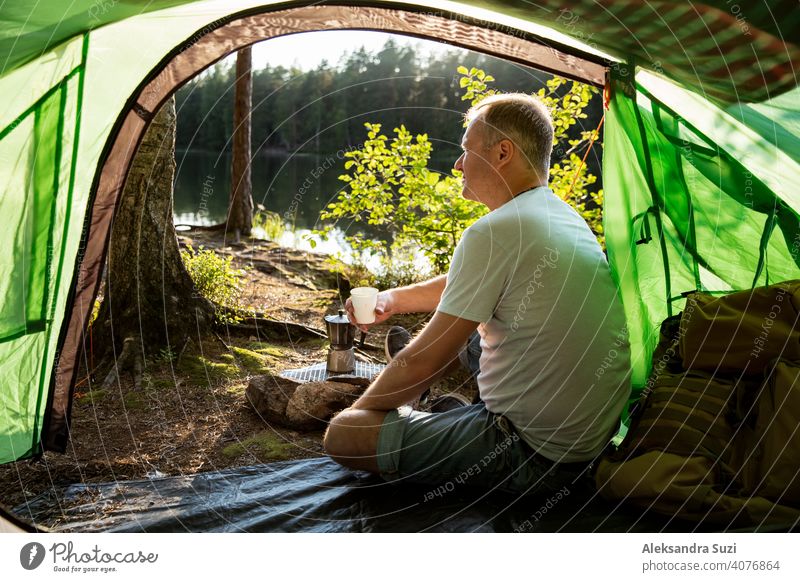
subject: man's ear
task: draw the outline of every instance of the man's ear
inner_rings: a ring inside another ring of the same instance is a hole
[[[516,148],[513,142],[509,139],[501,139],[497,145],[497,160],[500,166],[504,166],[512,160],[516,152]]]

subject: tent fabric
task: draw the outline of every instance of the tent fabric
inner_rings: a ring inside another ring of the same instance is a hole
[[[790,162],[780,170],[786,174],[776,183],[785,193],[772,191],[759,176],[768,176],[772,161],[745,167],[746,157],[715,142],[664,104],[675,104],[688,97],[678,87],[660,86],[656,97],[631,76],[612,71],[610,108],[607,116],[604,149],[605,224],[610,263],[622,290],[631,341],[634,386],[642,387],[650,369],[650,355],[657,342],[660,322],[682,310],[687,293],[697,290],[713,293],[724,293],[796,278],[800,270],[800,217],[792,204],[797,193],[788,186],[800,184],[798,166]],[[692,102],[692,118],[719,123],[724,114],[711,104]],[[792,147],[800,147],[800,134],[792,137]],[[768,143],[752,144],[766,149],[765,158],[770,155]]]
[[[708,102],[691,92],[666,82],[657,76],[639,71],[636,77],[639,90],[660,100],[663,107],[675,112],[679,111],[683,124],[692,127],[695,133],[704,136],[707,143],[711,143],[733,156],[759,180],[792,208],[796,213],[800,213],[800,192],[796,186],[800,181],[800,149],[797,142],[800,137],[800,115],[797,110],[800,99],[800,89],[796,89],[773,99],[758,104],[738,104],[724,108],[709,107]],[[753,184],[745,181],[742,188],[750,198]]]
[[[792,235],[800,203],[797,175],[800,104],[797,99],[798,13],[788,0],[750,5],[743,21],[724,0],[702,2],[582,0],[573,3],[469,0],[465,2],[354,2],[357,7],[245,0],[154,1],[149,3],[76,1],[68,6],[7,0],[0,15],[0,208],[7,226],[0,235],[0,323],[0,463],[32,456],[47,448],[63,451],[67,441],[70,400],[87,318],[97,291],[113,214],[131,157],[153,111],[181,84],[241,44],[229,33],[260,14],[269,31],[240,29],[254,40],[303,30],[343,28],[395,29],[398,20],[407,25],[400,32],[436,38],[524,61],[597,77],[597,67],[608,67],[628,93],[614,91],[606,127],[605,173],[608,252],[625,302],[635,353],[636,378],[641,382],[647,366],[658,318],[681,307],[680,293],[696,287],[718,291],[796,276]],[[311,13],[324,14],[312,27],[309,23]],[[537,40],[549,47],[544,51],[531,45]],[[623,83],[625,72],[636,79]]]
[[[506,1],[503,12],[544,24],[626,61],[635,61],[648,70],[657,72],[717,103],[759,102],[789,90],[797,85],[800,25],[800,13],[794,0],[774,0],[739,4],[730,0],[706,0],[702,2],[685,2],[678,0],[593,0],[564,3],[552,2],[536,2],[536,6],[525,0]],[[468,3],[490,5],[493,3],[476,1]]]
[[[651,70],[659,71],[686,87],[698,88],[701,94],[721,102],[756,102],[781,93],[796,86],[797,64],[800,59],[798,40],[800,17],[793,0],[775,0],[746,3],[746,10],[727,0],[708,0],[688,3],[677,0],[577,0],[566,5],[552,0],[533,3],[525,0],[463,0],[459,2],[428,1],[416,3],[421,12],[448,12],[463,19],[483,20],[488,27],[497,26],[503,17],[513,17],[523,23],[533,23],[553,29],[622,60],[635,59]],[[148,12],[168,12],[169,7],[190,4],[193,0],[156,0],[145,3],[75,0],[66,7],[49,3],[31,4],[22,0],[6,0],[0,23],[0,70],[9,71],[58,46],[63,41],[91,30]],[[353,4],[395,7],[407,2],[364,1]],[[236,2],[231,7],[222,17],[237,11]],[[303,6],[311,2],[283,3]],[[484,9],[477,12],[468,8]]]
[[[123,482],[71,485],[63,489],[53,489],[14,509],[15,513],[50,531],[61,532],[454,532],[622,532],[719,531],[731,528],[682,521],[603,501],[594,491],[589,478],[552,493],[519,497],[474,491],[447,481],[438,487],[388,483],[368,474],[350,471],[325,458],[283,462],[192,475]]]
[[[70,225],[84,73],[84,63],[76,59],[75,51],[67,50],[69,66],[60,80],[26,108],[17,118],[0,132],[0,178],[3,184],[0,211],[7,226],[0,237],[5,252],[0,259],[0,355],[5,363],[4,370],[17,372],[0,380],[0,396],[4,405],[0,420],[7,429],[8,441],[0,443],[0,452],[9,447],[17,458],[28,456],[40,450],[39,435],[43,422],[49,372],[42,362],[53,362],[52,346],[47,340],[52,329],[50,323],[57,317],[54,297],[61,288],[65,254],[64,250]]]

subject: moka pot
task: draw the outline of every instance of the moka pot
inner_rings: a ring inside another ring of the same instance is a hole
[[[337,314],[324,317],[327,332],[330,343],[327,359],[327,368],[328,372],[341,373],[352,372],[355,368],[355,359],[354,346],[355,328],[350,322],[344,311],[340,309]]]

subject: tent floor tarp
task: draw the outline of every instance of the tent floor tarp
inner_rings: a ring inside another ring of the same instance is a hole
[[[325,458],[283,462],[199,474],[134,481],[75,485],[46,492],[13,510],[18,515],[52,531],[87,532],[505,532],[677,532],[734,530],[724,527],[685,522],[604,501],[595,494],[588,479],[555,494],[518,497],[474,492],[454,481],[438,487],[390,484],[366,473],[354,473]]]

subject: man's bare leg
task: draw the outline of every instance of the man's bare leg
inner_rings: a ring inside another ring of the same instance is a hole
[[[349,408],[344,410],[332,419],[326,432],[323,443],[325,451],[332,459],[342,465],[353,469],[369,471],[375,473],[379,472],[376,456],[378,439],[382,424],[388,411]],[[455,357],[445,368],[441,376],[451,373],[460,367],[459,358]],[[420,398],[416,398],[411,404],[414,409]]]
[[[324,437],[324,443],[325,452],[338,463],[350,468],[378,473],[378,466],[376,457],[378,437],[387,411],[364,410],[347,408],[332,419]]]

